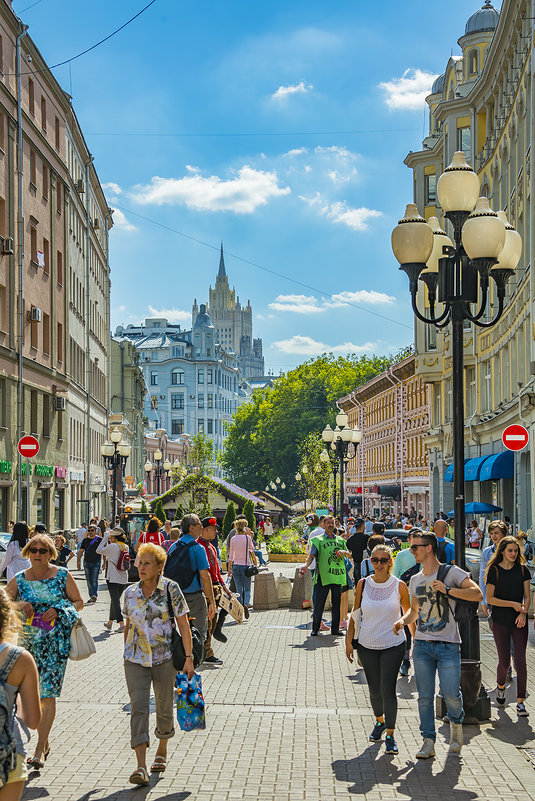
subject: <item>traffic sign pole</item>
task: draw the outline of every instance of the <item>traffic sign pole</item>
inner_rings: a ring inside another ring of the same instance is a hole
[[[29,527],[30,523],[30,463],[29,458],[26,458],[26,477],[27,481],[26,496],[26,522]]]
[[[38,453],[40,448],[38,439],[31,435],[25,435],[18,440],[17,449],[19,454],[20,476],[20,486],[19,491],[18,506],[21,518],[25,511],[26,518],[26,523],[30,525],[30,461],[30,457],[35,457]],[[26,462],[26,499],[25,510],[23,509],[22,498],[22,470],[23,458]]]

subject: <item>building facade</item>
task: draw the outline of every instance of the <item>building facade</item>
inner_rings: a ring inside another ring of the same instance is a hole
[[[338,401],[338,405],[349,417],[348,425],[361,430],[363,435],[355,457],[349,462],[345,490],[346,502],[364,514],[377,515],[383,512],[415,512],[427,519],[429,515],[429,465],[424,439],[429,429],[429,390],[419,376],[415,375],[415,358],[412,354]]]
[[[224,260],[223,245],[221,245],[219,268],[214,289],[210,285],[209,292],[209,302],[206,310],[213,322],[215,330],[216,340],[224,348],[237,354],[239,367],[242,375],[246,378],[264,376],[264,364],[262,340],[258,338],[253,338],[252,315],[252,309],[249,299],[243,308],[235,292],[235,288],[230,288]],[[192,325],[200,311],[195,298],[192,310]]]
[[[488,2],[470,17],[458,42],[462,53],[449,57],[444,74],[435,81],[429,102],[429,133],[422,142],[422,150],[409,154],[404,162],[413,170],[415,201],[421,214],[427,218],[436,215],[444,223],[436,191],[437,180],[457,150],[462,150],[481,180],[481,195],[487,196],[493,210],[503,209],[523,240],[523,253],[514,277],[508,282],[505,313],[498,324],[486,331],[467,323],[464,338],[465,380],[465,454],[472,462],[465,467],[466,499],[496,503],[513,519],[516,513],[523,530],[532,527],[532,490],[535,478],[532,452],[535,417],[535,361],[533,320],[535,247],[531,201],[535,171],[533,142],[535,73],[534,48],[535,4],[530,0],[504,0],[500,13]],[[452,458],[452,431],[451,336],[448,328],[442,331],[415,321],[416,373],[431,389],[431,426],[426,442],[430,457],[432,511],[453,509]],[[530,446],[514,459],[504,455],[501,434],[509,423],[524,423],[531,433]],[[496,307],[494,284],[491,280],[490,314]],[[483,471],[483,457],[495,457]]]
[[[145,447],[144,439],[145,431],[144,401],[146,393],[145,379],[140,362],[140,356],[133,342],[125,338],[120,341],[111,338],[110,407],[109,423],[110,429],[118,425],[123,434],[123,438],[132,449],[126,468],[126,474],[132,478],[127,481],[135,486],[144,479]]]

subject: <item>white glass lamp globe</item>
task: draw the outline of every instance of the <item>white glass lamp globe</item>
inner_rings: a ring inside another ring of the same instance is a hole
[[[150,473],[152,470],[153,466],[151,462],[149,461],[148,461],[144,464],[144,468],[145,472]]]
[[[122,437],[121,432],[117,429],[115,429],[111,431],[110,436],[110,440],[114,443],[118,443],[120,442]]]
[[[498,258],[505,244],[505,225],[492,210],[486,197],[478,199],[474,210],[464,224],[462,230],[462,242],[465,250],[470,259],[485,258]]]
[[[362,441],[362,437],[363,435],[361,430],[357,428],[356,427],[353,431],[353,437],[352,441],[356,444],[358,444]]]
[[[324,442],[328,443],[333,441],[334,437],[334,432],[329,424],[328,423],[322,433],[322,438]]]
[[[429,218],[428,223],[433,232],[433,248],[430,256],[427,262],[425,273],[438,273],[439,269],[439,259],[444,257],[443,246],[453,247],[453,243],[442,228],[438,219],[435,215]]]
[[[109,442],[105,442],[101,447],[101,455],[107,457],[112,457],[114,454],[114,446],[113,444]]]
[[[510,269],[515,270],[521,257],[522,249],[522,239],[520,235],[509,222],[504,211],[498,211],[497,216],[505,224],[505,243],[498,259],[498,264],[494,266],[497,269]]]
[[[411,203],[406,206],[405,215],[393,230],[391,239],[392,247],[395,257],[400,264],[418,263],[423,264],[427,263],[433,248],[433,231],[423,218],[419,214],[415,204]]]
[[[348,420],[348,415],[343,412],[341,412],[336,415],[336,423],[339,428],[343,428],[347,426]]]
[[[437,186],[437,192],[440,204],[445,212],[462,211],[472,212],[479,196],[480,182],[478,177],[466,160],[465,154],[461,151],[456,151],[451,163],[440,177]]]

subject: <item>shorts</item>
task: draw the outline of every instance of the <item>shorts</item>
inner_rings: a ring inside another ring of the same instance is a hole
[[[26,760],[26,755],[17,752],[17,758],[15,767],[8,775],[6,785],[18,782],[25,782],[28,777],[28,770]]]

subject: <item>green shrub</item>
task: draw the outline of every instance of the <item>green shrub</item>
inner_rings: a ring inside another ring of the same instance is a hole
[[[236,511],[233,502],[229,502],[227,507],[223,521],[222,528],[222,532],[225,539],[227,538],[231,530],[234,526],[234,522],[236,517]]]
[[[176,521],[180,521],[184,515],[184,511],[182,505],[178,504],[176,509],[175,514],[173,519]]]
[[[157,518],[162,521],[166,521],[166,516],[161,499],[157,502],[154,513]]]
[[[144,499],[143,498],[141,505],[141,510],[140,508],[141,513],[148,513],[148,509]]]
[[[254,511],[254,505],[251,500],[247,500],[244,505],[243,509],[243,513],[246,517],[250,528],[254,535],[256,529],[256,521]]]
[[[280,529],[277,535],[273,536],[267,546],[268,553],[281,554],[306,554],[306,545],[300,541],[300,536],[296,531],[290,528]]]

